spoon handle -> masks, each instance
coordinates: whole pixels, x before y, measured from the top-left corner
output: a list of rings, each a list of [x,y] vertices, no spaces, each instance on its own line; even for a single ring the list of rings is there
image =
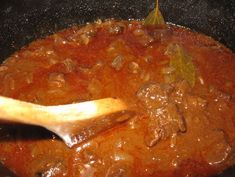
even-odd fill
[[[46,118],[48,116],[48,112],[46,110],[44,106],[38,105],[31,103],[26,102],[17,100],[14,99],[1,96],[0,97],[0,120],[11,122],[16,122],[20,123],[36,125],[40,125],[44,122],[47,121]]]
[[[51,106],[44,106],[26,102],[17,100],[10,98],[0,96],[0,120],[29,124],[42,126],[44,127],[56,123],[70,122],[77,121],[82,121],[95,118],[95,117],[104,116],[109,114],[127,109],[126,104],[122,101],[118,99],[111,98],[107,98],[98,100],[89,101],[78,103],[65,105]]]

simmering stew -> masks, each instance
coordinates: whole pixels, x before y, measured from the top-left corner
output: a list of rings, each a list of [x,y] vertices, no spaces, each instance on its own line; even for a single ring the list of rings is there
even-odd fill
[[[46,38],[33,42],[8,58],[0,67],[0,95],[44,105],[52,105],[65,104],[109,97],[115,97],[123,99],[137,113],[131,119],[92,138],[69,149],[58,137],[38,127],[2,124],[0,128],[0,161],[21,177],[94,177],[193,177],[197,176],[204,177],[219,173],[235,163],[234,149],[235,145],[235,54],[212,39],[203,35],[175,25],[143,25],[142,21],[124,21],[108,20],[103,22],[98,20],[97,22],[83,26],[76,26],[57,33]]]

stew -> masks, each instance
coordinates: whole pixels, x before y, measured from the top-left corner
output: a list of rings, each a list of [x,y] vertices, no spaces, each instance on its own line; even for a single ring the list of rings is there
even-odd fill
[[[19,175],[23,177],[78,177],[131,177],[191,177],[198,176],[202,177],[211,176],[221,172],[235,163],[234,149],[235,145],[235,54],[219,43],[208,37],[185,28],[173,25],[143,25],[143,21],[126,21],[110,20],[102,21],[98,20],[94,23],[70,28],[31,43],[7,59],[0,67],[0,94],[9,97],[44,105],[52,105],[65,104],[109,97],[117,97],[122,99],[136,111],[136,115],[126,122],[108,130],[70,149],[57,137],[51,133],[37,127],[1,124],[0,129],[0,161]]]

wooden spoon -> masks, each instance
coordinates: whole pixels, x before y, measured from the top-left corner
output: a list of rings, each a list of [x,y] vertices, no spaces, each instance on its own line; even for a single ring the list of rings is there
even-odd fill
[[[65,105],[51,106],[44,106],[17,100],[0,96],[0,120],[34,125],[41,126],[49,130],[57,135],[62,138],[65,143],[70,147],[83,141],[95,135],[100,132],[105,130],[113,126],[130,118],[133,114],[133,112],[129,111],[127,106],[121,99],[108,98],[97,100]]]

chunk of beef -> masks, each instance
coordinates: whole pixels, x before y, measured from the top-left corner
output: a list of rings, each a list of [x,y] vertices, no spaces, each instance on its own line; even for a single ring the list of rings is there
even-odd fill
[[[183,80],[184,81],[177,82],[173,84],[174,90],[171,94],[170,97],[171,101],[172,101],[177,104],[180,108],[180,109],[189,110],[193,112],[196,111],[200,111],[205,110],[205,109],[207,105],[207,100],[199,96],[192,93],[192,90],[190,86],[187,82]]]
[[[186,131],[186,128],[184,119],[182,115],[179,111],[176,105],[172,103],[168,103],[167,105],[156,109],[151,111],[151,115],[148,126],[147,135],[146,133],[145,139],[146,145],[151,147],[155,145],[158,141],[162,139],[166,139],[179,132],[183,132]]]
[[[195,109],[200,110],[204,110],[206,108],[207,102],[206,100],[200,97],[193,95],[186,95],[183,102],[183,105],[185,109],[189,109],[194,110],[192,109],[197,110]]]
[[[161,107],[165,105],[169,102],[169,97],[168,95],[172,90],[174,88],[167,84],[149,83],[147,84],[145,84],[142,88],[141,87],[137,93],[137,97],[142,101],[147,109],[152,109]]]
[[[147,133],[145,137],[145,141],[147,146],[154,146],[158,141],[162,139],[166,139],[179,132],[183,132],[186,131],[186,127],[184,118],[182,114],[180,112],[176,104],[169,99],[169,96],[173,89],[171,85],[165,84],[152,83],[146,85],[138,91],[137,95],[139,99],[143,102],[150,116],[148,124],[148,128]]]
[[[174,83],[174,92],[171,93],[171,100],[176,103],[179,104],[181,104],[182,103],[184,98],[185,98],[186,93],[188,93],[192,90],[191,89],[187,81],[183,80],[184,81],[181,81]]]

